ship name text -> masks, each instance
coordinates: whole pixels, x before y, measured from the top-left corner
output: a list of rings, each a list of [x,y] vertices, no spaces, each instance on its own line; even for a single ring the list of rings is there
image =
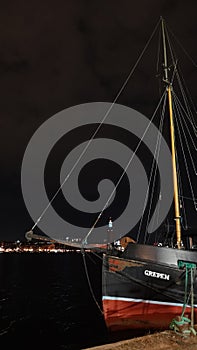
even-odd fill
[[[145,270],[144,272],[144,276],[145,275],[149,277],[152,277],[166,280],[170,280],[170,275],[168,274],[158,272],[147,270]]]

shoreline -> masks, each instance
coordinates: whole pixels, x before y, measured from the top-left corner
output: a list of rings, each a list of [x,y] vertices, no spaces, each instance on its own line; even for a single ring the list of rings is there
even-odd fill
[[[83,349],[84,350],[129,350],[140,350],[144,349],[149,350],[187,350],[191,349],[193,350],[197,350],[197,336],[187,335],[189,336],[184,336],[180,333],[177,333],[171,330],[163,331],[134,338],[120,341],[113,343],[102,345],[97,346]]]

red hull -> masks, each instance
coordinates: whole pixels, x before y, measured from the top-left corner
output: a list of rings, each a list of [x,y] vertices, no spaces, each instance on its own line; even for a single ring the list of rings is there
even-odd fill
[[[170,305],[139,301],[141,302],[120,300],[114,299],[116,300],[103,299],[103,305],[104,315],[106,324],[110,331],[124,330],[133,329],[164,329],[168,328],[173,318],[181,315],[182,311],[182,305]],[[190,307],[187,307],[185,314],[189,317],[191,311]],[[195,309],[195,319],[197,319],[197,309]]]

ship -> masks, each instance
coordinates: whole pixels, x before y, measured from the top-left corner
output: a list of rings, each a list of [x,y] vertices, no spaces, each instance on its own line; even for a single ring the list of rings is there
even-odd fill
[[[162,98],[163,106],[160,110],[160,119],[168,118],[172,180],[172,195],[173,203],[170,217],[165,219],[167,223],[159,225],[165,228],[164,232],[155,235],[159,240],[155,239],[151,242],[150,235],[148,231],[149,224],[144,225],[142,220],[138,226],[138,232],[128,232],[124,235],[122,231],[119,240],[113,241],[113,223],[110,217],[107,235],[111,239],[96,243],[89,241],[93,231],[104,212],[109,201],[105,205],[85,237],[80,243],[60,240],[61,244],[82,249],[83,257],[87,249],[94,252],[100,252],[102,260],[102,311],[107,328],[110,332],[134,330],[141,331],[164,329],[182,329],[186,332],[196,333],[194,326],[197,321],[197,229],[189,227],[187,223],[183,224],[185,213],[183,186],[187,178],[192,197],[188,199],[193,201],[195,214],[197,210],[197,203],[189,174],[189,164],[187,157],[189,158],[196,176],[195,160],[190,151],[191,145],[196,153],[196,142],[197,128],[195,118],[197,113],[192,114],[191,108],[187,106],[188,101],[193,102],[190,96],[184,89],[184,80],[180,77],[179,62],[172,48],[165,20],[161,17],[158,23],[160,30],[159,53],[158,66],[160,62],[161,72],[157,77],[161,82],[163,90]],[[164,195],[156,184],[157,177],[156,172],[150,181],[151,198],[145,202],[152,205]],[[26,233],[27,240],[35,239],[50,240],[32,232],[62,187],[62,184],[31,230]],[[180,171],[184,168],[180,160],[178,162],[178,153],[177,146],[180,146],[185,166],[185,173],[181,181]],[[187,154],[184,150],[183,140],[186,141]],[[189,132],[188,123],[193,130],[193,134]],[[174,92],[179,85],[179,95]],[[150,211],[146,215],[146,219],[150,218]],[[179,98],[180,94],[183,99],[183,104]],[[122,174],[117,184],[121,183]],[[181,115],[185,116],[181,122]],[[185,138],[189,136],[189,143]],[[126,170],[131,163],[127,163]],[[128,79],[121,90],[126,86]],[[98,128],[91,140],[95,137]],[[178,130],[178,139],[175,135]],[[109,108],[114,107],[114,102]],[[140,241],[141,232],[143,239]],[[169,223],[170,218],[173,222]]]
[[[179,71],[178,60],[174,58],[169,39],[166,21],[161,17],[160,24],[162,67],[162,82],[166,95],[167,110],[165,112],[165,117],[169,118],[169,134],[172,162],[173,194],[173,229],[170,236],[169,230],[165,230],[163,242],[160,234],[160,242],[140,243],[128,235],[120,239],[118,246],[114,246],[103,254],[102,273],[102,303],[105,322],[109,332],[134,330],[138,331],[166,329],[184,329],[188,332],[195,332],[194,325],[197,321],[197,276],[196,272],[197,254],[195,239],[197,231],[184,230],[182,223],[182,213],[179,174],[180,168],[177,164],[177,146],[175,117],[177,117],[176,103],[174,99],[176,86],[175,77],[179,78]],[[190,113],[188,108],[184,114]]]

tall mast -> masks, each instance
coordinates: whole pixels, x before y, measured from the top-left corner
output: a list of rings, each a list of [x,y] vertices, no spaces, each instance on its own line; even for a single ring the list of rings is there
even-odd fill
[[[174,131],[173,109],[172,108],[172,86],[169,80],[168,79],[168,67],[167,56],[166,43],[165,30],[165,26],[163,18],[161,18],[162,32],[163,44],[164,66],[164,80],[167,85],[168,100],[169,106],[170,128],[171,145],[172,161],[173,180],[174,192],[174,197],[175,215],[176,231],[177,245],[178,249],[181,249],[182,245],[181,235],[180,210],[179,204],[178,189],[177,167],[176,160],[175,140]]]

